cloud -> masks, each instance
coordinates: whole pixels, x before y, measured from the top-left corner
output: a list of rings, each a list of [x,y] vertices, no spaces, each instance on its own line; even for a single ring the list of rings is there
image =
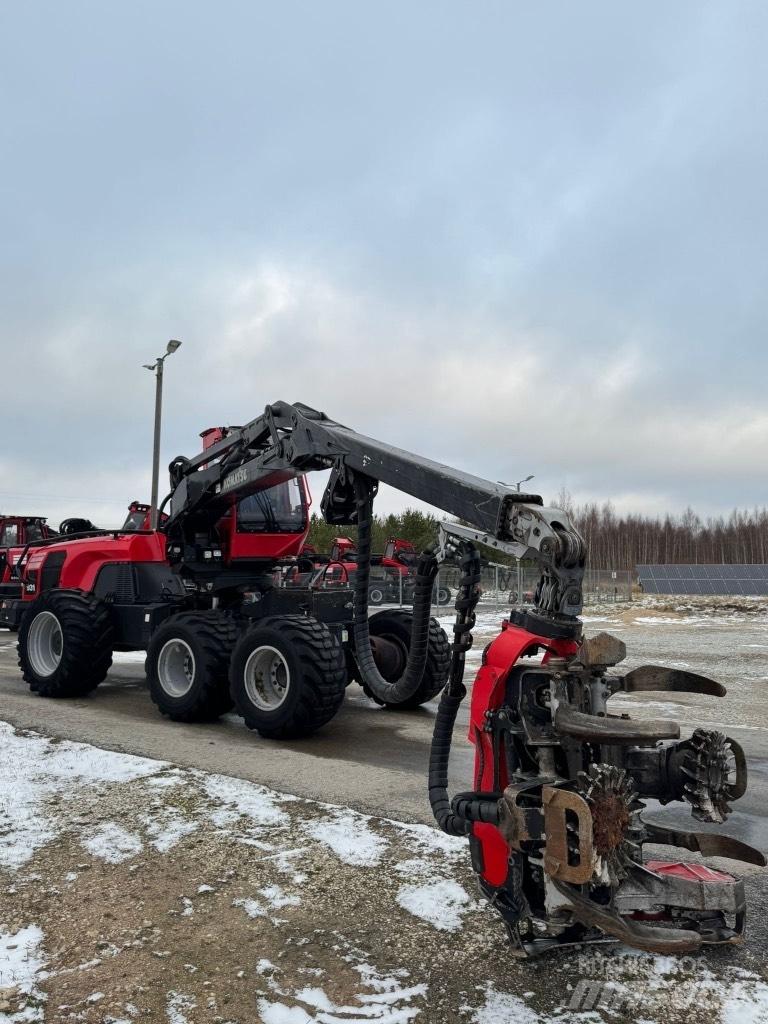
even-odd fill
[[[555,20],[537,8],[493,2],[473,10],[394,2],[384,13],[337,0],[318,8],[231,2],[217,14],[172,3],[159,10],[142,0],[127,10],[95,5],[18,7],[6,17],[6,40],[36,39],[35,49],[9,44],[0,73],[5,152],[0,261],[4,505],[32,500],[54,517],[77,509],[119,521],[126,501],[148,492],[153,390],[147,363],[175,336],[184,346],[167,364],[163,461],[199,449],[198,432],[207,425],[248,420],[274,399],[303,400],[362,431],[495,480],[529,475],[545,496],[565,485],[576,495],[635,501],[640,509],[696,507],[705,513],[768,502],[764,384],[768,370],[765,302],[768,144],[755,104],[768,78],[761,45],[768,16],[761,5],[744,1],[719,9],[688,3],[628,9],[604,2],[560,10]]]

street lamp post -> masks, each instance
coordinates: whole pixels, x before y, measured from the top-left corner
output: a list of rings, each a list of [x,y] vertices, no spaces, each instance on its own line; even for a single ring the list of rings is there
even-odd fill
[[[523,601],[523,594],[522,587],[523,583],[522,578],[522,568],[521,559],[518,558],[517,574],[518,578],[518,602],[522,607]],[[530,475],[525,478],[515,483],[516,492],[520,493],[522,483],[526,483],[534,478],[534,475]]]
[[[156,374],[156,392],[155,403],[152,483],[150,509],[150,529],[155,530],[158,524],[158,499],[162,404],[162,395],[164,362],[168,355],[173,354],[181,345],[180,341],[173,339],[168,342],[165,354],[157,358],[154,364],[144,364],[144,367]]]

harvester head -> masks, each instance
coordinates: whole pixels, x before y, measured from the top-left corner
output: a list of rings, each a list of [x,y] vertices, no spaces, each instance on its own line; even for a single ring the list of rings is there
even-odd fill
[[[625,657],[624,644],[605,633],[589,640],[552,639],[509,624],[487,649],[473,688],[470,737],[476,747],[475,794],[463,794],[461,808],[476,808],[470,831],[473,864],[483,891],[503,918],[518,954],[532,955],[555,946],[613,939],[656,952],[691,952],[705,943],[738,943],[745,929],[744,884],[733,876],[695,862],[644,857],[645,845],[659,844],[760,865],[767,863],[760,852],[727,836],[668,829],[646,817],[652,803],[688,802],[695,820],[721,824],[746,788],[746,763],[740,745],[717,730],[697,729],[689,739],[680,739],[680,726],[669,718],[632,720],[627,714],[610,714],[610,699],[619,692],[668,691],[725,695],[722,685],[694,673],[649,666],[621,674],[614,667]],[[531,656],[543,650],[544,660],[532,661]]]

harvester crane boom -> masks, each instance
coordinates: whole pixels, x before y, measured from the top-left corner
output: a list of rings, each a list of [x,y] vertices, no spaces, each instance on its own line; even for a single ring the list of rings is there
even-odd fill
[[[459,518],[518,557],[537,559],[544,573],[537,597],[537,613],[560,622],[574,621],[582,606],[581,584],[585,554],[583,541],[562,511],[543,507],[542,497],[517,491],[366,436],[301,403],[278,402],[267,406],[263,414],[244,426],[231,429],[223,439],[191,459],[177,458],[171,464],[170,518],[164,528],[170,534],[190,517],[212,523],[230,503],[310,471],[331,469],[331,476],[320,507],[328,523],[360,525],[362,492],[371,500],[380,481]]]

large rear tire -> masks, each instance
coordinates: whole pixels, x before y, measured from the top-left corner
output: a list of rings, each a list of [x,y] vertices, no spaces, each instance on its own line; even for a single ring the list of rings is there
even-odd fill
[[[312,734],[333,718],[343,702],[347,678],[344,652],[340,644],[326,626],[311,617],[293,615],[264,618],[243,636],[235,647],[230,666],[230,688],[235,705],[248,727],[266,738],[281,739],[299,738]]]
[[[229,692],[228,677],[229,660],[238,635],[232,619],[222,612],[213,610],[200,612],[182,612],[171,617],[155,631],[147,652],[146,671],[151,697],[161,713],[175,721],[190,722],[215,720],[234,706]]]
[[[24,679],[32,691],[43,697],[56,698],[81,697],[92,691],[104,680],[112,663],[113,629],[110,612],[106,604],[94,596],[78,590],[52,589],[39,596],[29,607],[20,626],[18,644],[19,665]]]
[[[431,617],[428,638],[428,655],[423,677],[418,690],[409,699],[395,703],[384,702],[375,696],[363,682],[363,688],[367,696],[378,704],[393,710],[411,710],[431,700],[441,692],[447,682],[451,656],[450,646],[446,633],[435,619]],[[389,642],[399,649],[400,657],[388,670],[382,665],[379,670],[387,681],[395,681],[404,671],[410,646],[413,612],[403,609],[392,609],[379,612],[370,617],[369,628],[372,640],[381,639]]]

